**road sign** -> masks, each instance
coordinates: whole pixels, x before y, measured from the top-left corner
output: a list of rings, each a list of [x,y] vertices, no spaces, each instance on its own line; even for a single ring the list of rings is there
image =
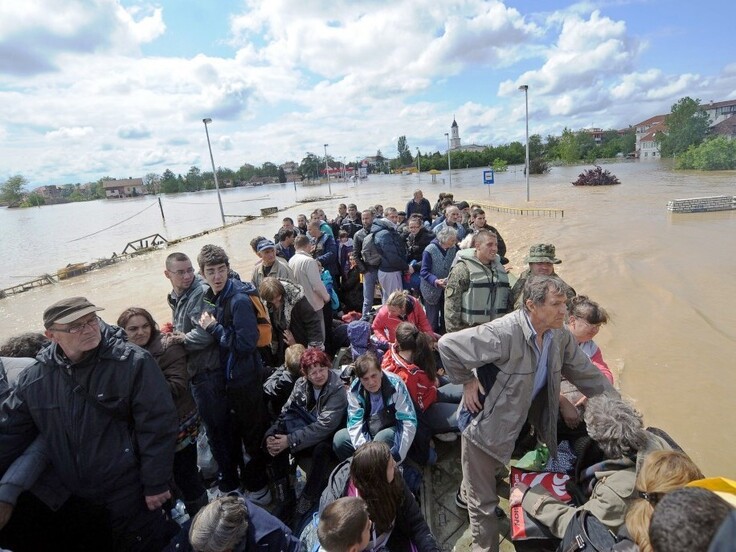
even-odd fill
[[[494,184],[494,173],[493,169],[489,169],[491,170],[484,170],[483,173],[483,181],[484,185],[490,185]]]

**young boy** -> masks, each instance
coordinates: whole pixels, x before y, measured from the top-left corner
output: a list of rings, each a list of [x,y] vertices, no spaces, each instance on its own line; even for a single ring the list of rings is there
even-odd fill
[[[244,283],[229,276],[229,259],[222,247],[205,244],[197,258],[200,270],[210,288],[204,295],[204,304],[213,308],[214,312],[204,311],[198,323],[213,337],[219,348],[222,380],[217,398],[225,397],[226,408],[222,413],[223,418],[218,425],[231,453],[229,459],[232,465],[220,466],[224,479],[229,481],[231,487],[237,487],[237,468],[240,467],[240,479],[244,484],[246,498],[260,505],[267,505],[271,499],[266,473],[265,454],[260,445],[266,429],[267,418],[261,381],[262,367],[260,355],[257,349],[258,335],[257,319],[250,296],[258,294],[252,284]],[[251,456],[246,468],[243,461],[242,448]]]
[[[321,514],[317,532],[320,545],[320,552],[362,552],[371,540],[371,525],[365,501],[359,497],[343,497],[327,505]]]

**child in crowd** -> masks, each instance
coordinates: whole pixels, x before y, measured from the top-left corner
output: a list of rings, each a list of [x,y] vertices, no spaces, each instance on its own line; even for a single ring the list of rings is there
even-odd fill
[[[366,502],[362,498],[355,496],[346,496],[338,499],[327,506],[321,514],[317,532],[320,545],[320,552],[362,552],[366,547],[371,539],[371,522],[369,518]]]
[[[300,366],[301,358],[306,349],[302,344],[297,343],[288,347],[285,352],[285,361],[284,365],[276,369],[263,384],[263,389],[270,420],[272,423],[277,418],[288,398],[293,388],[296,381],[301,375],[301,370]]]
[[[349,267],[341,286],[342,298],[345,313],[353,311],[359,313],[361,312],[363,300],[363,289],[362,276],[357,265],[357,258],[355,252],[352,252],[349,257]]]
[[[339,236],[338,243],[338,259],[340,274],[340,278],[342,279],[346,278],[350,266],[349,263],[349,259],[354,247],[353,242],[346,230],[340,230],[338,236]]]

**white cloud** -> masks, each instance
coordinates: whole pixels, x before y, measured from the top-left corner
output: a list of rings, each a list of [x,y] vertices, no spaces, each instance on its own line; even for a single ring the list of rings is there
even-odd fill
[[[126,125],[119,127],[116,132],[118,137],[127,140],[132,139],[134,140],[151,137],[151,132],[144,123],[138,123],[136,124]]]
[[[398,136],[405,135],[413,151],[444,151],[452,115],[456,115],[463,143],[498,144],[523,139],[524,98],[518,84],[529,84],[530,132],[545,135],[565,128],[625,126],[667,110],[681,95],[722,100],[736,95],[736,64],[726,65],[720,75],[670,72],[640,63],[645,41],[631,32],[625,20],[611,18],[602,3],[579,2],[556,11],[531,13],[495,0],[411,0],[391,2],[381,0],[320,2],[287,0],[251,1],[230,19],[230,42],[238,48],[229,56],[206,51],[190,56],[145,55],[177,30],[166,25],[170,7],[141,3],[125,8],[119,0],[70,0],[62,6],[51,0],[36,0],[24,3],[0,2],[0,118],[5,139],[0,142],[0,162],[35,179],[95,180],[103,175],[120,176],[170,169],[182,173],[195,163],[203,169],[210,162],[201,118],[212,117],[210,132],[217,165],[236,168],[246,162],[300,160],[309,151],[322,155],[322,144],[330,143],[330,155],[350,157],[373,154],[378,149],[393,157]]]
[[[94,130],[91,126],[87,126],[83,127],[63,127],[56,130],[47,132],[45,136],[48,140],[67,139],[73,139],[85,137],[93,134]]]
[[[59,59],[63,54],[72,53],[76,56],[89,56],[103,52],[112,53],[137,53],[139,45],[159,37],[165,30],[161,8],[145,8],[141,7],[126,9],[115,0],[65,0],[62,4],[55,0],[34,0],[30,2],[0,2],[0,73],[18,76],[33,75],[62,70]]]

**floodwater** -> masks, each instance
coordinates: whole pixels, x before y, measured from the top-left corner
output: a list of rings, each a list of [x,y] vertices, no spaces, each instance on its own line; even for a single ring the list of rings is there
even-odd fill
[[[512,266],[518,275],[529,247],[534,242],[554,243],[563,262],[556,271],[578,291],[601,303],[613,317],[596,338],[624,395],[634,397],[648,424],[666,429],[708,474],[736,477],[736,417],[734,413],[736,324],[736,211],[674,215],[665,210],[668,199],[736,194],[736,172],[707,173],[672,171],[666,162],[615,162],[605,167],[620,177],[621,186],[576,188],[570,184],[585,167],[554,168],[549,175],[530,177],[531,201],[527,204],[524,177],[518,170],[496,175],[496,183],[490,187],[482,185],[482,169],[453,170],[451,190],[445,172],[433,184],[428,174],[375,176],[357,184],[332,183],[333,200],[295,206],[297,199],[327,194],[327,185],[296,190],[289,184],[223,191],[225,214],[257,214],[262,206],[289,207],[277,216],[246,222],[175,246],[194,259],[202,244],[217,243],[228,251],[233,267],[248,279],[255,259],[248,243],[255,235],[273,236],[283,217],[309,212],[319,206],[332,216],[339,202],[354,202],[361,208],[377,203],[402,208],[418,186],[433,203],[440,191],[453,191],[457,199],[475,200],[510,207],[562,209],[565,217],[528,216],[486,211],[489,222],[498,228],[507,243]],[[0,210],[1,250],[6,269],[0,277],[0,289],[66,265],[120,252],[127,242],[158,232],[171,239],[217,226],[220,217],[214,192],[175,196],[162,196],[167,222],[163,224],[154,198],[74,204],[12,211]],[[172,249],[153,252],[79,277],[0,300],[0,340],[21,331],[39,329],[43,308],[63,297],[83,294],[105,309],[102,317],[112,323],[123,309],[132,305],[148,308],[161,323],[171,317],[164,298],[169,289],[163,273],[164,258]],[[122,221],[150,205],[155,205],[127,221],[84,240],[68,242]]]

